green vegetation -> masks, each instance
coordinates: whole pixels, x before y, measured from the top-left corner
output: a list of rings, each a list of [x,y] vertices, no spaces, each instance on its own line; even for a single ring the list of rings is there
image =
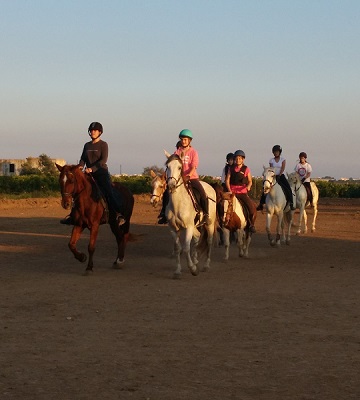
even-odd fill
[[[37,173],[32,175],[12,176],[0,176],[0,196],[10,198],[43,197],[60,196],[58,177],[58,172],[56,175],[41,173]],[[316,183],[319,189],[320,197],[343,198],[360,198],[360,183],[355,182],[331,181],[317,181]],[[140,176],[127,176],[113,177],[113,180],[121,183],[128,187],[134,194],[142,194],[151,192],[151,177],[148,175],[142,175]],[[253,180],[253,186],[249,196],[255,199],[260,198],[262,183],[261,179],[257,178]],[[200,178],[209,183],[220,183],[219,181],[209,176],[203,176]]]

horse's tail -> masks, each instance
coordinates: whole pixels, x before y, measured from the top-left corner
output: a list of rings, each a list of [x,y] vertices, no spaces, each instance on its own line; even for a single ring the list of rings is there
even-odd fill
[[[208,231],[205,226],[204,226],[200,228],[201,233],[199,241],[197,247],[198,254],[200,257],[205,253],[208,251],[208,235],[209,237]]]

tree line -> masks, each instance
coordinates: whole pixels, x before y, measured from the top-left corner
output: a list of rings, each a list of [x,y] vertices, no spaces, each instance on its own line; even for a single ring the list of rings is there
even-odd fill
[[[20,176],[0,176],[0,195],[4,197],[41,197],[60,196],[58,177],[59,179],[59,172],[52,161],[46,154],[39,155],[39,164],[38,168],[34,168],[30,162],[25,162],[22,166],[22,170]],[[320,197],[339,198],[360,198],[360,184],[353,182],[342,182],[316,181],[319,191]],[[151,182],[150,169],[159,174],[164,173],[164,169],[156,166],[152,166],[143,168],[143,174],[136,176],[113,176],[112,180],[122,183],[130,189],[133,194],[151,194]],[[262,178],[253,178],[253,186],[250,192],[250,196],[254,199],[259,199],[262,187]],[[210,176],[201,176],[200,178],[210,184],[220,183],[218,179]]]

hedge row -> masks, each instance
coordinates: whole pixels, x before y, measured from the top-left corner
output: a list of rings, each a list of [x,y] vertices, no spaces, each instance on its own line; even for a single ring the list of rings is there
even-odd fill
[[[60,192],[58,178],[49,176],[39,175],[29,175],[25,176],[0,176],[0,195],[20,195],[37,196],[35,197],[53,195]],[[343,198],[360,198],[360,183],[354,183],[333,182],[323,181],[317,181],[316,183],[319,189],[320,197]],[[136,194],[151,193],[151,178],[148,176],[123,176],[121,177],[113,177],[113,181],[117,181],[122,183],[128,187],[132,193]],[[254,179],[250,196],[255,199],[260,197],[262,185],[261,179]],[[219,181],[206,175],[203,180],[211,184]]]

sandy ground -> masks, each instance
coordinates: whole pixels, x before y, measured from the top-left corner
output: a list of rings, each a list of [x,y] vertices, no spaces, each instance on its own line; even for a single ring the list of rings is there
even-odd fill
[[[94,258],[95,272],[90,278],[81,275],[86,266],[75,260],[67,247],[71,228],[59,224],[59,219],[67,214],[60,206],[60,199],[0,200],[0,234],[1,270],[0,295],[0,399],[127,399],[176,400],[180,399],[323,400],[360,399],[360,299],[360,204],[359,200],[321,200],[316,233],[292,237],[291,245],[274,248],[269,246],[265,233],[265,216],[259,213],[257,224],[258,233],[253,236],[249,259],[238,259],[235,244],[231,249],[229,262],[223,262],[224,248],[214,248],[210,272],[193,277],[184,266],[181,280],[172,280],[176,262],[170,257],[172,245],[168,227],[155,225],[157,212],[149,204],[149,196],[137,196],[131,230],[136,240],[128,244],[123,270],[113,270],[111,266],[116,254],[115,241],[108,226],[102,226]],[[78,246],[85,252],[89,233],[85,233]]]

